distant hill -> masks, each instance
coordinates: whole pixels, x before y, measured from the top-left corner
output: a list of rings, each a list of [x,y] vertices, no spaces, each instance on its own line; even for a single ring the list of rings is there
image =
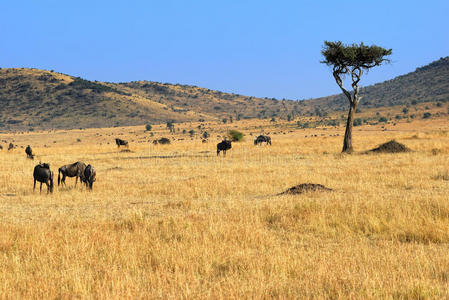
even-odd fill
[[[0,130],[19,130],[106,127],[163,123],[168,121],[181,122],[206,120],[228,121],[249,118],[293,118],[297,116],[323,116],[338,111],[346,111],[348,106],[346,98],[341,94],[304,101],[278,100],[271,98],[260,98],[216,91],[195,86],[144,81],[121,83],[113,83],[90,81],[51,71],[24,68],[18,69],[0,69]],[[415,71],[399,77],[361,89],[361,108],[371,108],[400,105],[405,105],[422,102],[449,101],[449,56],[420,68]]]
[[[180,122],[206,120],[235,120],[243,118],[266,118],[275,116],[284,117],[298,106],[298,102],[290,101],[278,101],[274,99],[250,97],[210,90],[193,86],[142,81],[126,83],[111,83],[90,81],[55,72],[36,69],[20,68],[22,69],[0,69],[0,130],[27,130],[31,129],[105,127],[163,123],[169,121]]]
[[[442,58],[427,65],[416,69],[415,71],[381,83],[361,88],[360,93],[361,99],[359,108],[371,108],[401,105],[407,105],[424,102],[449,101],[449,56]],[[336,111],[346,111],[348,108],[348,99],[342,94],[309,100],[307,104],[329,112]]]

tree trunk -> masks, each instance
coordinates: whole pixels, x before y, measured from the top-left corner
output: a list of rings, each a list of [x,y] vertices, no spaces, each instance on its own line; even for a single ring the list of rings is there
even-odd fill
[[[354,100],[354,102],[350,102],[350,106],[347,121],[344,139],[343,148],[342,152],[344,153],[348,153],[348,154],[353,152],[352,141],[352,131],[353,127],[354,115],[357,105]]]

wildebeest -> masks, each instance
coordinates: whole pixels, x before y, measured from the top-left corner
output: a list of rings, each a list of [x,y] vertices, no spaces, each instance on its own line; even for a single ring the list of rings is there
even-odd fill
[[[217,156],[219,155],[220,151],[223,151],[223,156],[227,155],[226,154],[226,151],[232,148],[232,144],[231,141],[227,140],[223,140],[223,141],[217,144]]]
[[[65,181],[66,177],[76,177],[75,186],[76,186],[78,180],[78,176],[80,178],[80,182],[83,181],[84,176],[84,172],[86,167],[85,163],[79,161],[72,164],[65,165],[60,167],[58,170],[58,186],[63,183],[65,186]],[[62,180],[61,177],[61,173],[62,175]]]
[[[2,144],[1,146],[0,144],[0,150],[4,149],[3,148]]]
[[[268,144],[271,145],[271,137],[263,135],[259,135],[254,141],[254,145],[262,144],[264,141],[268,146]]]
[[[13,149],[14,148],[14,144],[12,143],[10,143],[8,147],[8,151]]]
[[[35,166],[33,174],[34,180],[34,184],[33,191],[35,190],[36,182],[37,181],[41,182],[40,183],[40,193],[42,189],[42,183],[45,183],[47,186],[47,193],[51,192],[52,194],[53,190],[53,179],[54,175],[52,171],[50,169],[50,165],[47,163],[39,163],[39,164]]]
[[[34,159],[34,154],[33,156],[32,150],[30,146],[31,145],[28,145],[25,150],[26,155],[27,153],[27,158],[32,159]]]
[[[119,146],[124,146],[129,147],[128,142],[125,140],[119,139],[121,138],[116,138],[115,141],[116,139],[116,143],[119,149],[121,147]]]
[[[88,188],[92,190],[93,184],[96,180],[96,172],[94,168],[89,164],[85,169],[84,172],[84,178],[83,180]]]
[[[157,145],[155,144],[169,144],[171,143],[169,139],[164,137],[161,138],[157,140],[155,140],[154,139],[153,144]]]

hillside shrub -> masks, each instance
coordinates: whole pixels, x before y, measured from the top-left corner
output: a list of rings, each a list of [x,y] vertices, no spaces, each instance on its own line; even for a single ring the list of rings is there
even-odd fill
[[[146,131],[151,131],[152,130],[152,126],[149,124],[148,123],[145,127]]]
[[[361,126],[362,124],[362,119],[360,118],[356,118],[355,120],[354,118],[353,125],[354,126]]]
[[[387,122],[387,118],[383,117],[380,117],[379,120],[379,122],[383,122],[386,123]]]
[[[423,119],[426,119],[431,117],[431,113],[427,112],[423,114]]]
[[[236,142],[244,140],[243,139],[244,135],[243,133],[236,130],[230,130],[228,133],[228,137],[229,137],[231,141]]]

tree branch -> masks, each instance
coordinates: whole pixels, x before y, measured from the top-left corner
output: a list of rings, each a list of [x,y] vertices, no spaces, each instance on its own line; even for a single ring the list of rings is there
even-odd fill
[[[349,71],[347,67],[345,66],[339,65],[335,65],[333,69],[333,75],[338,85],[351,103],[353,102],[352,96],[350,92],[349,92],[344,88],[342,80],[340,76],[348,73]]]
[[[348,100],[352,103],[352,97],[351,93],[347,91],[344,87],[341,79],[339,74],[335,72],[333,72],[333,75],[338,85],[346,96],[347,96]]]

